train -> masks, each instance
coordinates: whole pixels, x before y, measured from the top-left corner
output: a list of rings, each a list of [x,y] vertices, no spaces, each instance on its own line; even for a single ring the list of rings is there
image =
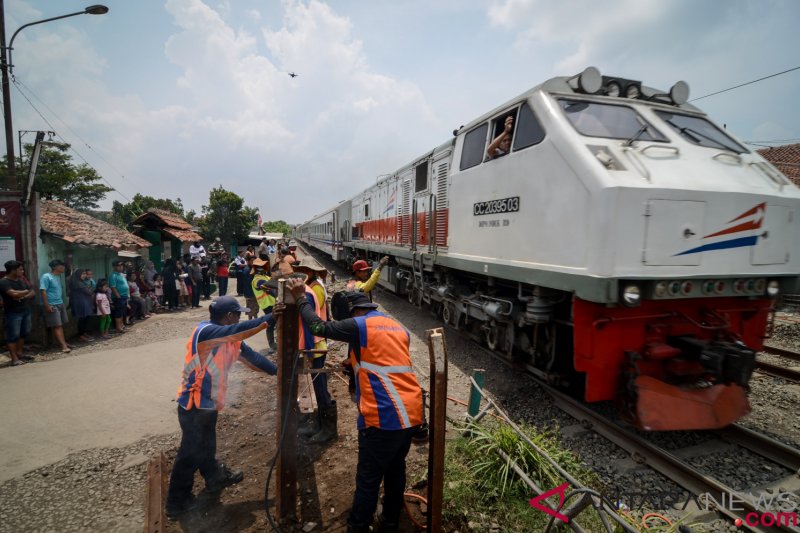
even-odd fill
[[[649,87],[641,81],[603,74],[592,66],[575,75],[552,78],[455,129],[451,138],[390,173],[379,177],[373,185],[294,228],[294,237],[342,263],[388,255],[392,262],[382,271],[380,284],[418,306],[427,305],[447,324],[474,337],[496,353],[551,384],[562,386],[589,403],[613,401],[636,427],[649,431],[713,429],[731,424],[750,412],[748,393],[756,356],[770,332],[777,298],[784,292],[796,290],[800,276],[800,191],[787,177],[689,102],[689,85],[679,80],[668,91]],[[505,154],[495,150],[503,131],[511,139]]]

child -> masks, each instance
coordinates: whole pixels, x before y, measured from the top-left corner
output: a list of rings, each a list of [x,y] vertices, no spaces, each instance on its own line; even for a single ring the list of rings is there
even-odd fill
[[[154,290],[157,301],[160,307],[164,305],[164,296],[163,283],[163,279],[161,275],[158,274],[154,276]]]
[[[110,300],[107,293],[108,285],[106,279],[101,279],[97,284],[95,296],[95,301],[97,309],[97,314],[100,316],[99,323],[100,334],[101,338],[110,338],[108,331],[112,322],[111,317],[111,313]]]

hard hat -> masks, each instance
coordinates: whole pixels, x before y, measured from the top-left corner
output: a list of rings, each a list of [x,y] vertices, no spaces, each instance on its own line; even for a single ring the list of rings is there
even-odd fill
[[[352,268],[353,272],[357,272],[371,269],[370,265],[364,260],[359,260],[354,263]]]

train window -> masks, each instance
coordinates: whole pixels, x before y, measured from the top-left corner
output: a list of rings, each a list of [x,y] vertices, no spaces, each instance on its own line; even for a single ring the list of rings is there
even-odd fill
[[[369,204],[364,204],[364,216],[366,220],[369,216]]]
[[[479,164],[483,161],[485,147],[488,128],[488,124],[484,123],[467,133],[465,136],[462,149],[460,165],[460,170],[464,170],[475,166]]]
[[[566,116],[578,132],[586,136],[620,139],[629,139],[664,142],[668,142],[668,139],[649,123],[631,107],[601,103],[562,99],[559,102]]]
[[[530,108],[527,103],[523,103],[520,109],[518,121],[515,134],[513,140],[513,150],[517,151],[539,143],[543,140],[545,133],[542,127]]]
[[[426,161],[416,166],[416,170],[415,193],[426,190],[428,187],[428,162]]]
[[[670,126],[674,130],[684,138],[695,144],[706,147],[728,150],[738,153],[747,153],[748,150],[730,137],[724,132],[707,120],[700,117],[678,114],[665,111],[655,110],[656,114]]]

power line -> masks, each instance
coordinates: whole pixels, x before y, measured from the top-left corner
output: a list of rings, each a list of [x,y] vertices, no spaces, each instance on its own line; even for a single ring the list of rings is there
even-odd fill
[[[19,81],[15,75],[13,82],[23,87],[57,119],[76,137],[90,150],[96,154],[98,158],[99,158],[113,169],[123,180],[127,180],[124,174],[98,152],[76,132],[72,129],[68,123],[63,119],[28,87],[20,81]]]
[[[68,142],[61,134],[57,132],[55,127],[52,124],[39,110],[25,93],[21,89],[16,81],[14,83],[18,91],[34,110],[55,134],[64,144],[69,145],[69,149],[73,152],[88,166],[96,171],[92,165],[76,150],[72,144]],[[114,191],[130,203],[132,201],[121,192],[114,187],[103,175],[98,172],[98,176]]]
[[[719,94],[738,88],[761,81],[800,69],[800,66],[790,69],[767,76],[741,84],[709,94],[689,100],[691,102],[706,98],[711,96]]]

